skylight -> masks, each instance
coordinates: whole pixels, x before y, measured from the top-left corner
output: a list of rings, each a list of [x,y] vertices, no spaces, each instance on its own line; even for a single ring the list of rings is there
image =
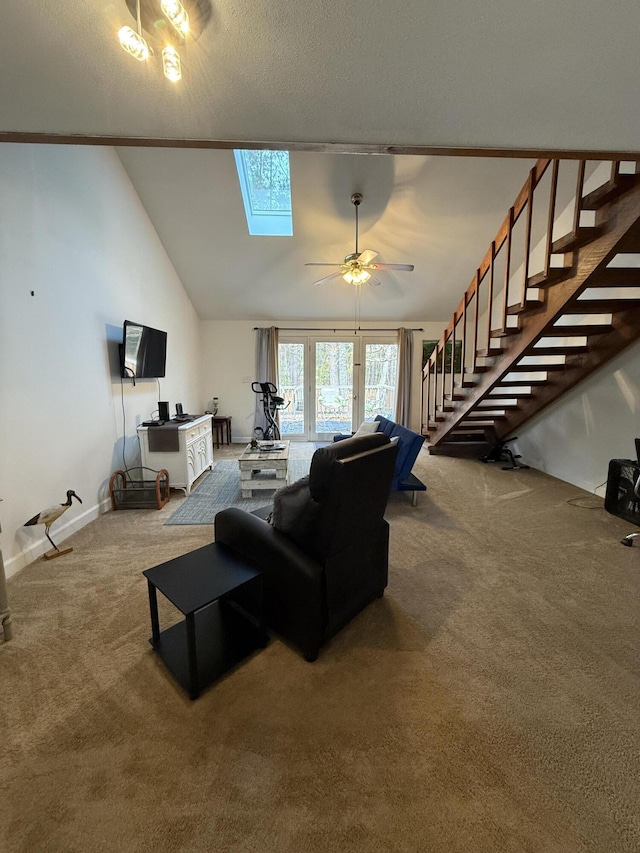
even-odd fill
[[[289,157],[288,151],[252,150],[234,150],[235,158],[247,221],[249,233],[255,236],[293,236],[290,182]]]

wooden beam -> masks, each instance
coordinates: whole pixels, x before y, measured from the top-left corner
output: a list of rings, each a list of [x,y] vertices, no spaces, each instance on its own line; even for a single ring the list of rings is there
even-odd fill
[[[371,154],[511,158],[516,159],[559,158],[569,160],[614,160],[633,161],[640,160],[640,151],[556,149],[456,147],[443,145],[430,145],[369,143],[361,142],[357,143],[317,141],[312,142],[275,140],[229,140],[211,139],[140,137],[125,136],[13,131],[0,132],[0,143],[91,145],[212,149],[285,150],[318,153]]]

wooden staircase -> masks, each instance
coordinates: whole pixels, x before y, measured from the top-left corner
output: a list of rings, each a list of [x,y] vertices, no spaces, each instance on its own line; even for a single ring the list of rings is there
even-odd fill
[[[640,337],[640,169],[635,161],[566,161],[542,159],[537,162],[423,370],[422,425],[432,453],[480,456],[494,438],[504,438]]]

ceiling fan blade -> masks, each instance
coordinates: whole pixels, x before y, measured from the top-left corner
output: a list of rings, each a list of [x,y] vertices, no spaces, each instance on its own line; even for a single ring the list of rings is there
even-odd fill
[[[358,257],[357,259],[360,264],[366,265],[370,264],[373,259],[378,256],[379,253],[372,250],[364,250]]]
[[[381,286],[382,282],[379,280],[374,276],[370,275],[368,282],[369,286],[376,287]]]
[[[414,264],[373,264],[372,267],[374,269],[387,270],[393,270],[414,271]]]
[[[317,281],[313,282],[314,286],[321,285],[335,278],[340,277],[344,274],[340,270],[339,272],[333,273]]]
[[[328,266],[333,267],[342,266],[342,264],[335,263],[315,262],[308,262],[304,264],[307,266]]]

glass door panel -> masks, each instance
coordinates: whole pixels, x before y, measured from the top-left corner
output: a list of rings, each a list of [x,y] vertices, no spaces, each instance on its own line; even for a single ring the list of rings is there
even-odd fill
[[[315,417],[314,430],[319,440],[328,440],[333,433],[350,433],[353,428],[353,404],[354,390],[353,381],[354,359],[354,341],[315,341]]]
[[[283,397],[288,405],[279,411],[280,430],[282,438],[306,438],[305,411],[305,367],[304,363],[305,351],[305,343],[280,342],[278,346],[278,357],[279,395]]]
[[[393,421],[395,414],[398,364],[397,366],[397,344],[372,342],[365,345],[364,420],[373,421],[376,415],[381,415]]]

